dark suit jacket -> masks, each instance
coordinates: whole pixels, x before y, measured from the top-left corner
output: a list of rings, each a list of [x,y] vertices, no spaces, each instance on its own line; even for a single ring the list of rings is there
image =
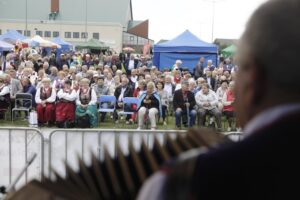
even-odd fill
[[[211,89],[215,91],[216,91],[216,90],[215,86],[216,88],[215,84],[216,82],[215,78],[212,78],[211,76],[210,81]],[[205,75],[205,80],[208,81],[206,76]],[[209,84],[209,83],[208,82],[208,84]]]
[[[195,79],[199,79],[198,78],[203,76],[204,63],[201,63],[199,61],[193,70],[194,75]]]
[[[186,171],[182,177],[180,188],[173,184],[169,184],[171,179],[174,184],[179,177],[169,176],[165,186],[165,194],[169,193],[168,199],[176,200],[177,191],[181,192],[185,191],[188,196],[194,198],[182,198],[185,199],[269,199],[300,199],[299,186],[298,182],[300,177],[299,150],[300,133],[299,133],[300,111],[295,113],[281,119],[257,131],[239,143],[229,144],[223,146],[206,154],[199,155],[188,161],[195,161],[194,169],[189,178]],[[181,186],[187,186],[186,190]],[[167,192],[171,189],[173,192]]]
[[[125,62],[125,70],[128,71],[128,68],[130,59],[127,59]],[[136,69],[137,68],[138,60],[134,59],[134,69]]]
[[[128,85],[124,93],[123,97],[133,97],[133,90],[131,86],[129,85]],[[115,98],[116,96],[117,102],[118,100],[118,99],[121,93],[121,90],[122,86],[118,86],[120,87],[117,87],[114,93]]]
[[[180,90],[176,90],[174,94],[173,101],[173,107],[175,112],[177,108],[181,108],[183,111],[184,112],[186,111],[185,100],[184,102],[183,96],[182,89],[178,89]],[[196,104],[195,99],[195,98],[194,94],[192,92],[188,91],[187,95],[188,101],[190,104],[189,110],[190,109],[191,111]]]

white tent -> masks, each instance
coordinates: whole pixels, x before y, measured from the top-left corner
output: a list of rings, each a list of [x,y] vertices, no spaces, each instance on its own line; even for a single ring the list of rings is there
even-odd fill
[[[36,46],[43,47],[58,48],[61,48],[61,46],[53,42],[46,40],[41,37],[37,35],[35,36],[34,37],[30,39],[26,39],[22,41],[29,44],[37,44],[32,46]]]

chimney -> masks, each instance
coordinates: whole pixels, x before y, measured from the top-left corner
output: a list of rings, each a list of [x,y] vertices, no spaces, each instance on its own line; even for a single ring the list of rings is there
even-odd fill
[[[51,0],[51,13],[59,12],[59,0]]]

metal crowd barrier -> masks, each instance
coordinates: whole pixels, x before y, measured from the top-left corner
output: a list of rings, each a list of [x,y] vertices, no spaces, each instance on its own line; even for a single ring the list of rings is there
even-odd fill
[[[94,154],[98,159],[102,160],[104,156],[104,145],[112,157],[118,156],[116,149],[119,144],[124,153],[128,154],[128,143],[129,139],[133,141],[134,146],[138,151],[142,138],[147,146],[151,149],[154,139],[155,134],[161,143],[165,143],[166,133],[171,134],[171,137],[175,137],[177,133],[184,133],[187,131],[161,130],[152,131],[150,130],[145,130],[101,129],[57,129],[59,130],[54,130],[50,133],[49,138],[48,167],[49,177],[53,175],[53,169],[62,176],[65,176],[65,170],[64,163],[68,163],[74,170],[78,170],[78,158],[80,158],[87,163],[91,163],[91,155]]]
[[[37,179],[41,180],[43,176],[44,172],[44,138],[40,130],[32,128],[1,127],[0,130],[0,185],[8,185],[12,183],[17,177],[20,172],[32,155],[37,154],[37,159],[33,162],[29,168],[25,170],[24,174],[15,187],[19,187],[25,184],[29,181],[33,179]]]
[[[91,154],[96,155],[101,161],[104,157],[104,146],[107,149],[109,154],[113,157],[117,156],[117,146],[120,146],[125,155],[129,152],[128,147],[129,140],[131,140],[135,149],[139,150],[142,139],[151,150],[155,135],[163,145],[166,140],[166,132],[172,137],[176,137],[176,133],[186,134],[186,131],[167,130],[158,130],[154,131],[148,130],[107,129],[54,129],[45,131],[50,131],[49,140],[45,140],[41,130],[32,128],[0,127],[0,185],[8,185],[12,183],[22,168],[33,154],[37,153],[37,158],[28,168],[16,186],[18,188],[34,178],[41,180],[44,175],[51,177],[54,170],[62,176],[65,176],[65,163],[75,170],[78,170],[78,157],[88,164],[91,163]],[[243,138],[241,133],[237,132],[229,132],[226,136],[235,141],[239,141]]]

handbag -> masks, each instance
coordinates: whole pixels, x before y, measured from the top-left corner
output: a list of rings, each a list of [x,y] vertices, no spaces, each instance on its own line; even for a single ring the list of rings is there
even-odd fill
[[[31,111],[29,114],[29,127],[38,127],[38,121],[37,112],[35,111]]]

